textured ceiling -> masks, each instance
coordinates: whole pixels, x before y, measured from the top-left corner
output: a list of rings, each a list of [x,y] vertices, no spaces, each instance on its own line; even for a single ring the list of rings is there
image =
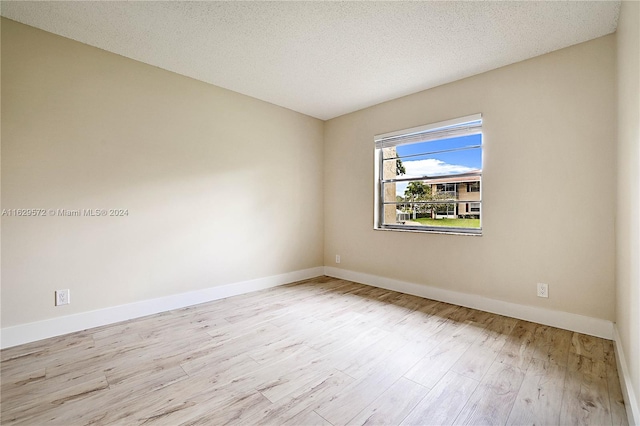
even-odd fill
[[[327,119],[395,98],[493,69],[614,32],[616,28],[620,3],[575,1],[543,2],[187,2],[180,1],[160,2],[50,2],[2,1],[1,14],[5,17],[109,51],[257,98],[322,119]]]

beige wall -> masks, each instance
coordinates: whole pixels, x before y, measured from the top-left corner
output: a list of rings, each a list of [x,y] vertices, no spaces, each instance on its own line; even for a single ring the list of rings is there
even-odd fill
[[[636,404],[640,407],[640,242],[640,84],[640,3],[623,1],[621,10],[617,36],[618,79],[618,174],[617,235],[617,290],[616,323],[636,398]]]
[[[614,320],[615,227],[615,36],[608,36],[483,74],[382,104],[328,121],[325,126],[325,265],[333,265],[334,254],[341,254],[341,268],[523,304],[559,310],[609,320]],[[375,231],[372,224],[374,135],[468,115],[483,112],[484,144],[483,193],[483,236],[479,237],[385,231]],[[549,283],[550,299],[536,298],[536,282]],[[458,267],[461,258],[465,259],[465,268]]]
[[[322,266],[323,218],[322,206],[323,122],[309,117],[4,19],[2,23],[2,208],[42,208],[46,209],[129,208],[128,218],[78,217],[2,218],[2,326],[4,327],[313,267]],[[72,305],[54,308],[54,289],[70,288]]]

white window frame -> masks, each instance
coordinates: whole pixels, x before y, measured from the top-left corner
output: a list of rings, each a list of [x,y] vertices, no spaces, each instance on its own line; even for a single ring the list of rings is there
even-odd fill
[[[376,135],[374,141],[374,230],[406,231],[434,233],[443,233],[473,235],[482,235],[482,213],[480,217],[480,228],[467,228],[432,226],[416,226],[401,224],[384,224],[384,204],[394,204],[390,202],[384,203],[384,184],[393,182],[414,181],[421,181],[429,184],[429,180],[434,180],[450,177],[481,176],[483,172],[475,173],[463,173],[446,176],[427,176],[416,178],[409,178],[383,179],[383,149],[406,144],[446,139],[475,134],[482,134],[482,114],[475,114],[467,116],[412,128]],[[483,185],[480,185],[480,200],[472,202],[479,204],[482,212],[482,195]],[[459,205],[468,202],[457,200],[453,202]],[[483,155],[484,136],[483,141],[479,147]]]

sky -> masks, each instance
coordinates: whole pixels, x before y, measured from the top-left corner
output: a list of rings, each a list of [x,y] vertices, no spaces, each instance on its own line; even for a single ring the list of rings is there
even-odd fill
[[[397,150],[398,156],[402,157],[407,155],[424,154],[419,156],[411,157],[402,160],[407,173],[401,178],[428,176],[446,175],[469,172],[473,170],[482,169],[482,152],[480,148],[452,152],[431,154],[431,152],[478,145],[482,144],[482,136],[478,134],[428,142],[423,142],[398,146]],[[407,185],[406,181],[396,185],[396,195],[403,195]]]

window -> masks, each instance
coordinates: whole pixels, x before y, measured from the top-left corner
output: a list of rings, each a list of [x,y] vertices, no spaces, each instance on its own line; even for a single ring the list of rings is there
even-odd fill
[[[478,181],[476,182],[472,182],[467,184],[467,192],[480,192],[480,182]]]
[[[374,229],[481,234],[481,215],[482,139],[482,114],[469,116],[375,136],[375,202]]]
[[[454,183],[446,183],[444,184],[438,184],[436,188],[439,193],[450,195],[453,195],[457,193],[457,185]]]

